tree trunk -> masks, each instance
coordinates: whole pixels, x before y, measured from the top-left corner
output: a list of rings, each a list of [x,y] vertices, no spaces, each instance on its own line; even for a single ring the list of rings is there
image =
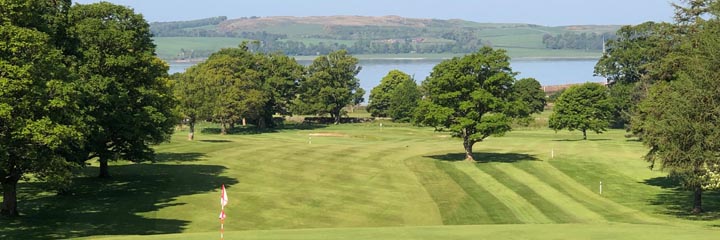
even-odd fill
[[[696,187],[693,196],[694,194],[693,208],[692,212],[695,214],[698,214],[703,212],[702,205],[702,187],[698,187],[700,186]]]
[[[260,117],[258,121],[257,126],[258,129],[265,129],[267,125],[266,124],[265,118],[264,117]]]
[[[247,124],[246,123],[246,118],[242,118],[242,125],[244,128]]]
[[[223,135],[226,135],[227,133],[227,128],[224,118],[222,118],[220,119],[221,123],[221,133],[219,134]]]
[[[331,113],[331,115],[334,119],[334,124],[336,125],[340,123],[341,117],[340,111],[338,110],[339,111],[334,111],[334,113]]]
[[[466,156],[466,158],[465,160],[472,162],[476,162],[472,154],[472,149],[474,144],[475,143],[470,140],[468,134],[467,136],[466,130],[463,130],[463,144]]]
[[[193,141],[194,139],[195,126],[195,122],[192,118],[189,123],[189,129],[188,140]]]
[[[583,140],[587,140],[587,130],[585,129],[582,130],[583,136]]]
[[[101,178],[109,178],[110,176],[108,168],[108,158],[104,157],[101,156],[98,161],[100,162],[99,175],[98,177]]]
[[[20,174],[9,174],[11,175],[6,177],[2,180],[3,200],[2,205],[0,211],[0,215],[10,217],[16,217],[20,215],[17,209],[17,184],[20,178]]]

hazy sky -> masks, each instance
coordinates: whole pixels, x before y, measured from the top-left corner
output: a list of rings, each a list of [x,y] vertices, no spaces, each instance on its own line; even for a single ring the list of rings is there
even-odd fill
[[[678,0],[478,0],[474,1],[468,0],[296,0],[126,0],[108,0],[114,3],[131,7],[143,15],[149,21],[167,21],[196,19],[215,16],[226,16],[233,18],[248,16],[316,16],[339,15],[363,15],[372,16],[397,15],[406,17],[447,19],[456,18],[480,22],[528,23],[552,26],[582,24],[637,24],[647,21],[672,21],[673,9],[670,4]],[[84,3],[99,2],[97,0],[81,0],[73,2]]]

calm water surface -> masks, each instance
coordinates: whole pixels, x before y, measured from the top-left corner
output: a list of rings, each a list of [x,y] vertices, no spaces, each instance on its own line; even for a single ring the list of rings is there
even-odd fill
[[[603,82],[603,78],[593,76],[593,70],[597,60],[519,60],[510,62],[513,71],[519,72],[518,79],[530,77],[537,79],[543,85],[556,85],[572,83],[597,82]],[[400,70],[414,77],[418,83],[422,82],[430,73],[433,67],[441,61],[439,60],[361,60],[360,63],[362,69],[358,75],[361,82],[361,87],[365,89],[367,93],[365,97],[367,103],[369,93],[389,71],[396,69]],[[171,63],[169,73],[183,72],[195,63]],[[304,65],[309,65],[312,61],[298,61]]]

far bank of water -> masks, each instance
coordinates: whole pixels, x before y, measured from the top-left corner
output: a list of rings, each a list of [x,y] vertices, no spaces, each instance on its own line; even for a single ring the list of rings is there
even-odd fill
[[[511,66],[514,71],[519,72],[518,79],[523,78],[536,78],[543,86],[590,82],[601,82],[605,80],[600,77],[593,76],[594,67],[597,61],[584,59],[580,60],[517,60],[511,61]],[[421,60],[401,59],[384,59],[362,60],[361,58],[360,63],[362,69],[358,75],[362,86],[369,95],[370,90],[379,84],[380,80],[390,71],[396,69],[411,75],[419,83],[423,81],[430,73],[433,67],[443,60],[431,60],[425,59]],[[196,63],[172,62],[170,65],[170,73],[182,72]],[[306,60],[297,61],[304,65],[309,65],[312,61]],[[365,97],[367,103],[368,94]]]

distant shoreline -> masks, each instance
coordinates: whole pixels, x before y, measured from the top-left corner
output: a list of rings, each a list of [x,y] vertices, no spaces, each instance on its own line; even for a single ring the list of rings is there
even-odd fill
[[[404,57],[393,57],[371,56],[356,56],[359,60],[382,61],[440,61],[450,59],[456,56],[447,56],[441,57],[434,56]],[[586,57],[519,57],[511,58],[511,61],[578,61],[599,60],[599,57],[591,57]],[[174,60],[162,59],[171,64],[181,64],[185,63],[192,64],[196,64],[202,62],[206,60],[206,58],[196,58],[198,59],[178,60]],[[290,56],[299,61],[311,61],[318,56]],[[463,55],[456,55],[461,56]]]

